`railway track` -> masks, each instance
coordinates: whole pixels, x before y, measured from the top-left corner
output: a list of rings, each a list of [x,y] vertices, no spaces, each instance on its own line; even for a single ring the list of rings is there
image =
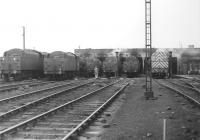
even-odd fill
[[[104,85],[100,84],[90,84],[87,88],[83,88],[77,89],[72,92],[68,92],[68,94],[63,94],[59,96],[49,99],[42,103],[27,109],[18,115],[13,116],[9,120],[6,116],[0,123],[0,126],[10,126],[5,129],[0,131],[0,135],[2,140],[7,139],[19,140],[28,139],[46,139],[44,140],[51,139],[67,139],[77,133],[93,119],[95,118],[98,113],[102,111],[103,108],[107,105],[127,86],[127,82],[118,81],[113,83]],[[12,122],[19,122],[20,118],[24,116],[30,116],[30,114],[35,114],[30,117],[15,125],[12,124]]]
[[[24,82],[20,83],[22,82],[18,83],[6,84],[0,86],[0,92],[13,90],[17,89],[22,86],[26,85],[30,87],[34,86],[41,85],[49,83],[52,83],[56,81],[31,81],[29,82]]]
[[[26,82],[30,82],[32,80],[28,80],[18,81],[4,81],[4,80],[0,78],[0,86],[2,84],[6,84],[11,83],[9,84],[17,83]]]
[[[160,85],[169,89],[177,93],[185,98],[196,105],[196,106],[200,107],[200,91],[197,89],[192,87],[186,86],[182,84],[175,82],[163,80],[161,81],[160,79],[159,81],[155,80],[154,81]]]
[[[187,86],[189,88],[194,88],[198,89],[199,88],[195,85],[198,84],[198,83],[190,79],[187,79],[183,78],[185,79],[180,78],[182,79],[179,78],[177,79],[173,79],[173,82],[176,82],[173,84],[178,84],[183,86]],[[166,80],[170,82],[171,79]]]
[[[198,88],[193,84],[195,83],[190,80],[188,81],[189,80],[178,79],[177,80],[181,82],[185,85],[193,88]]]
[[[185,76],[181,75],[177,75],[177,77],[183,78],[186,79],[200,83],[200,77],[198,76],[194,76],[196,77],[187,75]]]
[[[198,89],[200,89],[200,82],[189,79],[184,80],[182,79],[179,80],[185,83],[185,84],[191,87]]]
[[[189,86],[184,86],[186,85],[180,83],[180,81],[170,81],[172,80],[168,81],[172,86],[174,85],[178,87],[176,88],[178,88],[184,92],[186,92],[186,94],[198,100],[199,102],[200,100],[200,90],[196,88],[193,84],[186,82],[187,83],[185,84]]]
[[[8,118],[13,116],[14,115],[23,111],[30,108],[42,103],[55,97],[63,94],[67,91],[80,87],[85,85],[90,82],[86,82],[82,84],[79,83],[81,82],[73,82],[65,84],[64,84],[57,86],[40,90],[24,94],[1,100],[0,103],[1,107],[0,108],[0,120],[6,120],[3,118]],[[4,127],[0,127],[0,130],[4,129]]]
[[[6,102],[5,101],[7,102],[15,99],[20,99],[22,97],[29,95],[36,94],[40,92],[50,92],[51,90],[65,86],[65,85],[70,83],[77,82],[76,80],[71,80],[73,81],[64,81],[52,83],[48,83],[44,85],[38,86],[36,88],[32,89],[30,88],[26,90],[22,90],[10,92],[4,92],[0,93],[0,106],[2,101]]]
[[[31,80],[17,81],[8,81],[8,82],[1,80],[0,82],[0,86],[8,85],[11,84],[9,85],[15,84],[19,84],[33,81],[37,81],[35,80]]]

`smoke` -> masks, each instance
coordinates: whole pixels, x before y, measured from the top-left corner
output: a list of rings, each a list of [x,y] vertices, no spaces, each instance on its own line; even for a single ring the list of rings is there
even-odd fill
[[[116,48],[118,49],[113,49],[109,54],[112,56],[116,56],[116,52],[120,53],[118,54],[123,53],[124,55],[128,54],[127,51],[128,53],[128,49]]]
[[[185,55],[193,57],[194,56],[200,56],[200,48],[152,48],[152,53],[154,53],[156,51],[161,51],[167,54],[168,55],[171,50],[172,54],[172,57],[177,57],[178,60],[180,60],[182,56],[182,55],[186,54]],[[107,54],[110,56],[114,56],[114,57],[116,56],[116,52],[121,53],[123,53],[124,56],[130,56],[132,52],[134,56],[135,55],[140,56],[144,58],[146,56],[145,51],[145,49],[143,48],[126,49],[122,48],[124,49],[118,48],[118,49],[114,49]]]
[[[169,48],[165,49],[168,51],[172,51],[172,55],[173,57],[177,57],[177,59],[181,59],[182,55],[184,55],[184,54],[191,57],[196,56],[200,56],[200,49],[198,48]]]

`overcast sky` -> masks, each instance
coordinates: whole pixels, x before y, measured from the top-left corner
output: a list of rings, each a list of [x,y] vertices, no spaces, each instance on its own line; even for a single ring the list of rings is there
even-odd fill
[[[82,48],[140,48],[144,47],[145,38],[144,37],[144,5],[145,0],[0,0],[0,57],[3,53],[6,50],[14,48],[22,48],[22,26],[26,26],[26,48],[35,49],[40,51],[51,52],[56,50],[73,52],[74,49],[79,47]],[[200,47],[200,0],[152,0],[152,11],[153,47],[169,48],[176,47],[185,47],[190,44],[194,44],[196,47]]]

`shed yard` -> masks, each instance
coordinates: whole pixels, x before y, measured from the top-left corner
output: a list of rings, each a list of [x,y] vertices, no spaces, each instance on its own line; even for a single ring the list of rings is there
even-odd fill
[[[93,140],[163,140],[163,120],[166,119],[166,140],[200,140],[200,113],[199,109],[182,97],[178,95],[172,91],[160,86],[157,83],[153,82],[153,86],[154,96],[159,98],[155,100],[145,100],[144,96],[145,84],[145,78],[134,78],[132,82],[128,88],[124,90],[124,94],[118,99],[118,105],[113,105],[87,130],[78,138],[82,140],[88,139]],[[116,108],[118,109],[113,109],[113,106]]]

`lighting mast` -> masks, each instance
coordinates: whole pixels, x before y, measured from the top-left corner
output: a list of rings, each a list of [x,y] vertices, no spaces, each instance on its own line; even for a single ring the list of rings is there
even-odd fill
[[[145,60],[146,71],[145,69],[146,77],[146,90],[144,94],[145,98],[148,99],[153,99],[154,97],[154,95],[152,89],[152,68],[151,64],[152,48],[152,40],[151,23],[151,0],[145,0],[145,51],[146,55]]]

